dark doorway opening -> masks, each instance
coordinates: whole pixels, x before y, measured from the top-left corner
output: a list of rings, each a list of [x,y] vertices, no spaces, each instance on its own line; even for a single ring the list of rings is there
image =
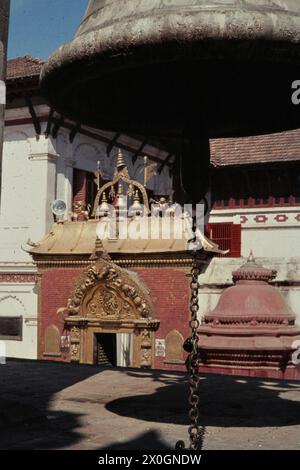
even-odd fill
[[[115,367],[117,364],[116,341],[116,334],[106,333],[101,334],[95,334],[95,364],[105,366],[110,366]]]

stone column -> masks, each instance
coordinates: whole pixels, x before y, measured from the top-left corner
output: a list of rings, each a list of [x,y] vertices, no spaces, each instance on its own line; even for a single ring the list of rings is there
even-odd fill
[[[51,204],[56,198],[56,165],[58,157],[56,150],[51,140],[44,137],[46,136],[40,136],[38,140],[32,138],[31,145],[31,152],[29,156],[30,166],[30,171],[32,180],[33,190],[32,197],[38,194],[38,198],[32,199],[31,216],[35,222],[35,226],[32,226],[32,234],[30,238],[34,238],[36,240],[40,240],[49,230],[53,223],[53,215],[51,211]]]

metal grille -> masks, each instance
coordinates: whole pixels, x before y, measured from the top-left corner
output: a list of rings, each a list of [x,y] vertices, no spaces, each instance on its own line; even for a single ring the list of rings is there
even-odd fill
[[[225,223],[211,223],[206,225],[206,235],[213,241],[218,244],[220,249],[225,250],[229,250],[229,253],[226,255],[220,255],[218,256],[235,257],[241,257],[241,224]]]

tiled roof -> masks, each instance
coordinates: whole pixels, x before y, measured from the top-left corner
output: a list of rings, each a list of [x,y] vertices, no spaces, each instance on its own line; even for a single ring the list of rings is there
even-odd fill
[[[9,60],[7,66],[7,80],[13,80],[17,79],[28,78],[36,76],[39,76],[41,68],[44,63],[41,59],[28,55],[24,56]]]
[[[248,164],[257,164],[278,162],[287,162],[300,160],[300,129],[265,135],[248,137],[211,140],[211,161],[214,166],[219,167]]]

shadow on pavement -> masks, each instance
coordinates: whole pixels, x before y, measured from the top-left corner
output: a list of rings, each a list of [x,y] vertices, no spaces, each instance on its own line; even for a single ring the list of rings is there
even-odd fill
[[[81,438],[80,429],[80,419],[81,415],[67,412],[56,412],[50,409],[51,398],[57,393],[96,374],[102,373],[100,368],[96,367],[50,362],[11,360],[4,366],[0,366],[0,449],[40,449],[61,448],[79,442]]]
[[[107,451],[116,450],[170,450],[170,448],[165,444],[161,438],[160,434],[155,430],[151,430],[133,439],[122,443],[118,443],[107,447],[98,449],[99,451],[103,450]]]
[[[300,384],[296,382],[288,382],[272,380],[218,375],[206,375],[201,378],[199,389],[200,401],[200,417],[199,421],[202,426],[227,427],[237,426],[258,427],[276,427],[300,424],[300,402],[292,399],[282,398],[281,394],[288,391],[299,393],[300,389]],[[158,384],[165,385],[158,387],[154,394],[131,396],[110,401],[106,406],[108,410],[121,416],[125,416],[147,421],[156,422],[188,425],[188,419],[187,415],[188,409],[187,400],[188,388],[184,379],[176,380],[170,384],[170,379],[164,379],[166,375],[154,372],[150,374]],[[150,373],[146,373],[130,371],[122,371],[130,376],[148,377]]]
[[[118,369],[109,373],[114,382],[114,395],[118,396],[117,384],[126,377],[125,397],[113,399],[107,381],[107,374],[101,375],[106,370],[98,367],[69,364],[25,361],[19,362],[13,361],[0,368],[0,449],[58,449],[75,447],[88,449],[90,444],[83,432],[83,419],[88,416],[85,406],[94,407],[93,403],[101,404],[113,414],[111,421],[122,437],[122,421],[118,417],[132,418],[144,422],[137,430],[138,436],[121,443],[113,444],[105,449],[168,449],[167,445],[157,428],[157,423],[175,425],[188,425],[187,385],[185,374],[157,371],[145,371],[129,369]],[[233,427],[273,427],[290,426],[300,424],[300,405],[299,398],[300,384],[296,382],[282,382],[274,380],[227,376],[207,375],[202,377],[200,384],[200,424],[205,428],[209,426],[228,428]],[[98,375],[91,392],[89,382],[64,399],[64,404],[59,411],[55,411],[51,405],[55,394],[67,388],[84,381],[94,375]],[[106,432],[101,426],[101,416],[96,415],[96,439],[101,440],[101,435]],[[149,388],[154,393],[146,394],[145,380],[152,384]],[[66,409],[68,400],[75,406],[72,411]],[[106,391],[100,386],[105,379]],[[93,420],[93,407],[88,418]],[[94,443],[100,451],[101,442]],[[140,395],[137,390],[139,382],[141,384]]]

